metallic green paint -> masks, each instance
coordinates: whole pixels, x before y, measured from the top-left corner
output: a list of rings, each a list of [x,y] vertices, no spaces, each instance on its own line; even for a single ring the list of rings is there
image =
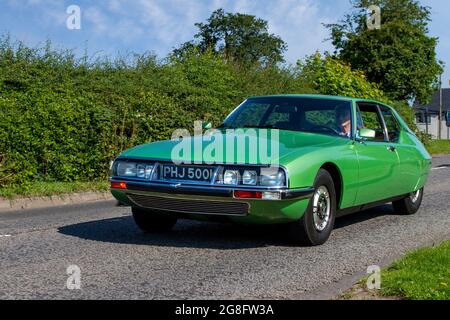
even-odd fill
[[[279,130],[279,158],[273,160],[287,169],[289,176],[289,188],[301,188],[312,187],[318,172],[321,167],[333,168],[338,175],[335,179],[339,198],[338,209],[344,209],[378,201],[410,193],[423,187],[426,183],[431,165],[431,157],[418,139],[395,110],[391,109],[401,126],[401,132],[397,142],[380,142],[320,134]],[[233,221],[241,223],[252,223],[261,224],[280,223],[298,220],[304,213],[309,203],[308,199],[296,200],[271,201],[259,200],[245,200],[251,207],[250,214],[245,217],[228,217]],[[140,158],[172,161],[172,148],[178,143],[174,141],[162,141],[135,147],[126,151],[119,156],[123,158]],[[318,95],[283,95],[278,97],[333,99],[352,101],[353,123],[356,123],[356,102],[380,103],[376,101],[343,97],[334,97]],[[112,190],[112,194],[121,202],[132,205],[126,195],[127,190]],[[216,160],[207,157],[203,159],[201,152],[193,152],[191,157],[179,160],[205,162]],[[206,147],[211,141],[200,136],[191,138]],[[249,159],[248,165],[270,165]],[[186,215],[192,219],[204,219],[209,217],[195,215]],[[356,138],[356,129],[354,125],[352,136]],[[197,199],[197,196],[184,196],[190,198]]]

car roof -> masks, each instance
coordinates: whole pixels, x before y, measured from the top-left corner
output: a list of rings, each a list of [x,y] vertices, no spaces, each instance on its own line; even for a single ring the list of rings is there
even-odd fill
[[[379,103],[385,105],[387,104],[375,100],[359,98],[344,96],[323,95],[321,94],[279,94],[277,95],[255,96],[249,97],[249,99],[262,98],[295,98],[306,98],[325,99],[329,99],[347,101],[351,100],[352,101],[370,102]]]

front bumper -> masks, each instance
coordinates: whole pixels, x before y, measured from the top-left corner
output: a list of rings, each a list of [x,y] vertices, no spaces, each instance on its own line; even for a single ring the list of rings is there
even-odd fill
[[[232,221],[246,223],[280,223],[298,220],[303,214],[314,191],[313,188],[288,189],[286,188],[278,189],[256,188],[252,189],[246,188],[205,185],[184,185],[169,183],[132,181],[111,178],[111,182],[126,182],[127,189],[110,189],[116,199],[133,207],[139,207],[175,215],[189,219],[204,220],[214,217],[225,217]],[[280,194],[280,200],[244,199],[235,199],[233,195],[235,190],[242,190],[259,192],[264,191]]]

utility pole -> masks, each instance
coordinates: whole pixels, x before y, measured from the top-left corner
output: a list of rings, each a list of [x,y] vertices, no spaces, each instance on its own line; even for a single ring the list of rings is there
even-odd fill
[[[443,109],[442,102],[442,73],[440,76],[439,96],[440,94],[439,110],[439,114],[438,121],[439,119],[438,134],[438,140],[442,139],[441,133],[442,131],[442,107]]]

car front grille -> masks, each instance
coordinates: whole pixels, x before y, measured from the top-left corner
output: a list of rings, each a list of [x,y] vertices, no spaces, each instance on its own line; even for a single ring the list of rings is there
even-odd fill
[[[169,198],[137,194],[128,194],[128,197],[138,206],[150,209],[183,213],[185,213],[215,215],[224,215],[241,216],[249,214],[249,204],[242,202],[207,201],[201,200],[193,200]]]

